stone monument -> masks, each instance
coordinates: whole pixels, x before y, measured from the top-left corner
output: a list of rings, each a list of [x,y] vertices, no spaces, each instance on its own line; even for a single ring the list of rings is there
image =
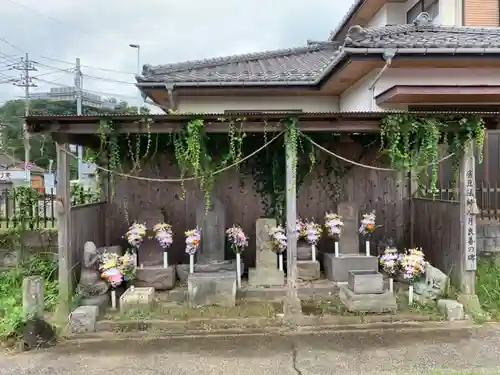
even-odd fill
[[[150,239],[149,232],[140,247],[138,253],[138,266],[133,284],[138,287],[151,287],[157,290],[170,290],[175,287],[176,275],[176,267],[172,265],[164,267],[163,255],[164,251],[154,237]],[[164,221],[163,215],[151,215],[138,221],[145,224],[150,233],[155,225]]]
[[[344,225],[339,241],[339,257],[335,257],[334,253],[324,253],[324,266],[325,276],[330,280],[336,282],[347,282],[349,271],[378,271],[378,258],[374,256],[368,256],[359,253],[359,224],[360,224],[357,204],[353,202],[340,202],[338,209],[339,214],[342,218]]]
[[[110,287],[109,284],[102,280],[99,270],[99,262],[100,256],[94,243],[89,241],[84,244],[84,249],[83,260],[81,270],[80,281],[78,287],[78,291],[82,297],[81,304],[84,305],[98,306],[101,312],[109,304],[109,298],[108,291]]]
[[[225,232],[226,228],[225,215],[225,211],[223,203],[212,195],[210,208],[207,213],[204,200],[198,208],[196,214],[196,219],[197,225],[201,230],[201,241],[200,246],[196,254],[196,261],[194,267],[194,273],[214,273],[228,271],[236,273],[236,260],[225,260]],[[186,282],[189,274],[189,264],[182,264],[177,266],[177,274],[181,282]],[[240,270],[244,271],[243,263]]]
[[[269,229],[277,226],[276,219],[261,218],[256,220],[256,268],[249,269],[249,286],[284,286],[284,271],[280,271],[277,267],[277,255],[272,249],[271,239],[269,235]]]
[[[413,283],[414,287],[414,293],[419,296],[421,296],[416,298],[421,298],[429,300],[435,300],[439,298],[444,295],[448,286],[449,280],[447,275],[437,268],[427,263],[425,270],[425,279]]]
[[[348,271],[348,281],[347,285],[343,284],[338,286],[340,287],[339,295],[342,302],[347,308],[351,312],[379,313],[390,312],[395,312],[397,308],[396,298],[392,290],[385,290],[383,276],[376,271]]]

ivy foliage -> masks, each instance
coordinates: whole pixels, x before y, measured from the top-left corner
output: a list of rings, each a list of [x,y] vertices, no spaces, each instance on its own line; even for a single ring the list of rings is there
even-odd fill
[[[424,181],[430,172],[430,188],[432,192],[436,191],[439,156],[438,151],[440,145],[445,145],[447,153],[451,155],[453,174],[456,181],[460,161],[465,152],[467,145],[474,140],[479,153],[479,159],[481,163],[485,132],[484,121],[478,116],[468,116],[421,117],[410,114],[390,114],[382,121],[381,134],[381,147],[389,155],[392,168],[402,171],[411,171],[417,173],[420,182]]]

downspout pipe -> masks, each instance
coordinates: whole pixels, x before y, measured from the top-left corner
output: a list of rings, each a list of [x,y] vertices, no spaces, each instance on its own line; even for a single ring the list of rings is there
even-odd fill
[[[383,56],[386,62],[384,66],[379,73],[378,73],[369,89],[371,91],[373,91],[376,85],[384,73],[390,66],[394,57],[396,56],[396,49],[391,49],[393,50],[388,50],[384,51]]]

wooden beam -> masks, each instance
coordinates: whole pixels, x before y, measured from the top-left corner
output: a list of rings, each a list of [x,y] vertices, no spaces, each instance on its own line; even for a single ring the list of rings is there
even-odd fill
[[[459,192],[460,208],[461,233],[460,250],[461,265],[460,270],[460,287],[462,292],[466,294],[475,294],[475,282],[477,262],[477,257],[476,246],[477,242],[476,235],[476,219],[477,211],[475,181],[475,159],[473,145],[471,141],[466,147],[465,153],[460,164],[460,188]]]
[[[380,121],[376,119],[348,120],[339,119],[336,120],[303,121],[300,125],[300,129],[305,132],[342,132],[377,133],[380,129]],[[137,123],[115,123],[115,130],[117,133],[132,134],[143,133],[168,133],[177,132],[185,128],[187,122],[155,122],[148,127]],[[73,124],[65,124],[61,127],[57,124],[50,125],[45,128],[44,132],[56,132],[60,134],[97,135],[100,129],[98,123],[77,123]],[[270,123],[266,125],[262,122],[243,122],[242,127],[244,131],[258,133],[278,131],[284,130],[284,124]],[[229,131],[228,122],[210,122],[206,124],[206,131],[209,133],[225,133]]]
[[[69,303],[72,291],[72,265],[71,248],[70,225],[70,210],[71,206],[70,195],[70,166],[68,154],[69,148],[68,144],[64,143],[56,143],[57,159],[57,173],[56,196],[57,230],[58,228],[58,270],[59,292],[59,309],[60,313],[67,317],[69,313]]]
[[[297,160],[297,150],[290,141],[289,134],[286,134],[286,218],[287,250],[287,299],[285,306],[284,313],[293,320],[296,315],[301,314],[301,306],[298,294],[297,280],[298,276],[297,259],[297,235],[296,230],[297,210],[296,206],[297,190],[296,171],[294,165]]]

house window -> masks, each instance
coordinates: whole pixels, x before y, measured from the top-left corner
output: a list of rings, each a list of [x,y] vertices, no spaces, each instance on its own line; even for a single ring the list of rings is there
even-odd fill
[[[430,15],[431,19],[435,19],[439,14],[439,0],[419,0],[407,13],[407,23],[410,24],[415,20],[420,13],[425,12]]]

